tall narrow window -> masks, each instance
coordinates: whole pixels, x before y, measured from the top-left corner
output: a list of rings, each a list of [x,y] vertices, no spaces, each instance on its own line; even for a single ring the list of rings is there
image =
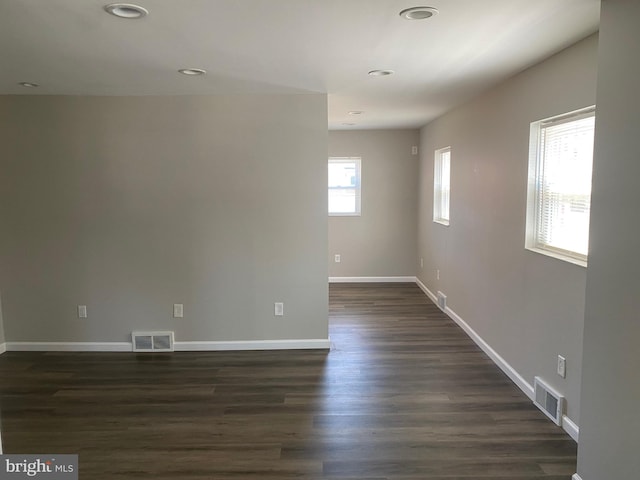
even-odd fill
[[[330,216],[359,216],[361,213],[361,159],[356,157],[342,158],[333,158],[329,158],[328,169],[328,211]]]
[[[445,225],[449,225],[450,219],[450,173],[451,151],[451,147],[447,147],[435,151],[434,168],[434,202],[433,221]]]
[[[595,106],[575,112],[531,123],[526,248],[578,264],[586,265],[588,251],[590,206],[595,118]]]

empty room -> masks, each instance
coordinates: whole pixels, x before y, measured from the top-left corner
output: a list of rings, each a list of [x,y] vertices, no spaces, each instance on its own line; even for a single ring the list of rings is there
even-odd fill
[[[639,319],[638,315],[640,207],[640,98],[637,93],[640,2],[627,0],[435,0],[423,3],[389,0],[142,0],[130,3],[89,0],[0,0],[0,478],[164,479],[491,480],[622,480],[638,478],[640,440]]]

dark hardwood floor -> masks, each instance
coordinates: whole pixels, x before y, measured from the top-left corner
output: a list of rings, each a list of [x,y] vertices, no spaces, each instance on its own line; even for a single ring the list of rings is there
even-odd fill
[[[183,353],[147,355],[112,353],[6,353],[0,357],[0,408],[5,453],[79,453],[81,479],[280,479],[446,480],[467,479],[569,480],[576,466],[576,444],[532,405],[529,399],[413,284],[334,284],[330,286],[331,351],[286,351]]]

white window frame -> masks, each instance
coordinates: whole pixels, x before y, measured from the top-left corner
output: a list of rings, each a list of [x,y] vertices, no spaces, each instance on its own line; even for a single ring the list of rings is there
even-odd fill
[[[330,196],[332,190],[336,190],[349,189],[347,190],[355,189],[355,211],[349,212],[329,211],[328,216],[361,216],[361,157],[329,157],[328,162],[329,164],[344,163],[355,164],[355,174],[356,172],[355,186],[349,187],[328,186],[328,195]]]
[[[527,211],[525,249],[581,266],[586,267],[588,259],[587,255],[546,244],[539,233],[542,228],[543,217],[540,210],[544,173],[544,153],[542,149],[542,139],[544,129],[550,126],[559,125],[595,116],[595,105],[531,123],[530,129],[529,167],[527,197]]]
[[[434,159],[434,190],[433,213],[433,222],[448,226],[450,225],[450,202],[451,196],[450,192],[451,188],[451,146],[435,150]]]

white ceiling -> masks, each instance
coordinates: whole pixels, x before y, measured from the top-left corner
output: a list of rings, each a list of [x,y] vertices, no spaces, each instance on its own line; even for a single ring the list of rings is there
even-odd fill
[[[125,20],[106,14],[103,8],[110,0],[0,0],[0,94],[91,95],[203,95],[233,93],[288,93],[327,92],[329,100],[329,128],[416,128],[491,86],[598,30],[600,0],[128,0],[147,8],[151,14],[140,20]],[[418,5],[436,6],[441,13],[429,20],[407,21],[398,16],[401,9]],[[176,72],[188,66],[207,69],[207,76],[187,77]],[[397,73],[387,77],[371,77],[366,74],[371,69],[392,69]],[[34,82],[41,85],[34,90],[19,86],[19,82]],[[363,116],[349,116],[349,110],[364,110]],[[344,122],[355,122],[357,126],[345,127]]]

